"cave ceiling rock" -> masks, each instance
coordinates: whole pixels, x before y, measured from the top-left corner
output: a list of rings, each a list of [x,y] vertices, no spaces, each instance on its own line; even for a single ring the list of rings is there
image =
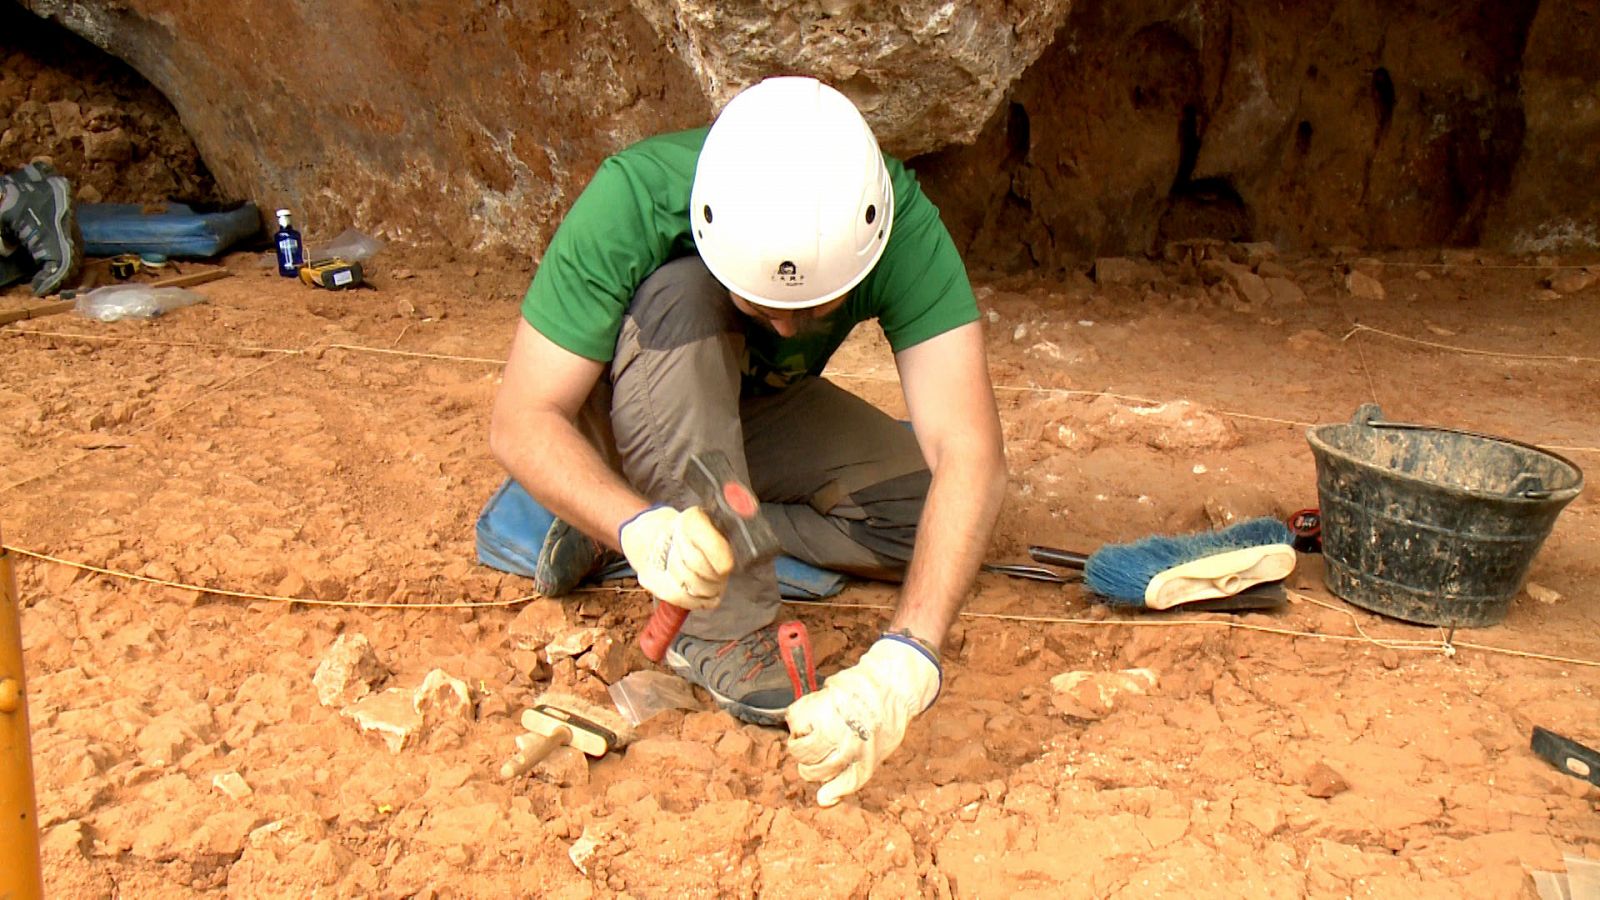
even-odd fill
[[[1015,82],[1052,41],[1071,7],[1071,0],[902,0],[878,3],[861,0],[632,0],[634,6],[687,65],[716,109],[741,89],[771,74],[809,74],[840,88],[860,106],[885,150],[905,158],[953,144],[971,143]]]

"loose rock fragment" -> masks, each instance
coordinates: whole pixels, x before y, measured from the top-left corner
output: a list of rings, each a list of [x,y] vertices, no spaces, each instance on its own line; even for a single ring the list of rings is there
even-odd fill
[[[517,649],[539,650],[549,643],[567,626],[565,613],[559,601],[541,598],[528,603],[507,626],[507,635]]]
[[[194,735],[186,726],[171,715],[165,715],[154,720],[139,732],[135,740],[140,752],[139,757],[147,766],[162,767],[175,763],[194,744]]]
[[[41,850],[46,857],[61,855],[88,856],[93,842],[86,833],[82,823],[77,820],[67,820],[61,824],[49,829],[41,839]]]
[[[588,651],[578,658],[577,664],[580,669],[591,671],[607,684],[614,684],[627,674],[627,643],[617,640],[608,633],[603,633],[594,642]]]
[[[1576,293],[1585,289],[1594,284],[1599,276],[1587,270],[1580,270],[1550,277],[1547,282],[1548,287],[1557,294],[1566,295]]]
[[[1242,264],[1220,261],[1208,261],[1201,266],[1202,275],[1208,283],[1220,281],[1231,286],[1240,297],[1253,304],[1260,304],[1268,302],[1272,299],[1272,294],[1265,280]]]
[[[1292,305],[1302,303],[1305,299],[1305,293],[1297,283],[1287,278],[1279,277],[1268,277],[1263,280],[1275,305]]]
[[[1064,715],[1075,718],[1094,720],[1102,719],[1114,709],[1121,695],[1144,695],[1154,688],[1157,682],[1157,674],[1150,669],[1141,668],[1118,671],[1104,672],[1076,671],[1059,674],[1052,678],[1050,684],[1054,692],[1052,699],[1055,708]]]
[[[374,686],[390,673],[378,659],[368,639],[360,633],[341,634],[325,654],[313,677],[320,704],[331,707],[347,705],[368,695]]]
[[[465,682],[451,676],[438,668],[429,672],[413,695],[412,705],[414,710],[426,723],[435,724],[443,721],[470,720],[472,716],[472,705],[470,691]]]
[[[580,872],[587,876],[589,872],[588,865],[598,851],[604,836],[591,833],[590,829],[586,826],[581,835],[569,849],[569,858]]]
[[[1542,604],[1556,604],[1564,598],[1559,592],[1534,582],[1528,582],[1524,588],[1529,597]]]
[[[230,771],[214,776],[212,783],[215,788],[234,800],[240,800],[251,795],[253,790],[238,772]]]
[[[1148,406],[1128,406],[1108,400],[1096,402],[1093,407],[1109,406],[1111,412],[1103,422],[1090,423],[1096,437],[1133,443],[1141,443],[1156,449],[1190,451],[1213,449],[1231,449],[1240,443],[1241,437],[1231,422],[1222,416],[1190,400],[1179,400]]]
[[[604,629],[597,627],[586,627],[566,630],[555,635],[543,650],[547,660],[552,665],[564,659],[574,659],[582,655],[607,635]]]
[[[341,714],[354,720],[362,730],[377,733],[393,753],[399,753],[423,725],[423,717],[415,709],[415,693],[395,688],[366,698],[343,710]]]
[[[590,783],[588,759],[583,752],[570,747],[563,747],[556,750],[539,765],[541,777],[561,787],[585,787]]]
[[[1360,271],[1350,271],[1345,278],[1345,285],[1350,294],[1360,299],[1380,301],[1385,299],[1386,293],[1382,283],[1377,279]]]
[[[1331,798],[1349,789],[1350,785],[1344,777],[1325,762],[1319,762],[1311,767],[1306,778],[1306,793],[1312,797],[1324,799]]]
[[[1277,278],[1291,280],[1295,277],[1295,271],[1290,267],[1274,261],[1266,260],[1255,266],[1256,273],[1265,279]]]

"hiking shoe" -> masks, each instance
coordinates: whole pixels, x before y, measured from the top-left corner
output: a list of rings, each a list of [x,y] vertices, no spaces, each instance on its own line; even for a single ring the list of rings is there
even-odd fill
[[[21,243],[38,267],[32,282],[34,293],[42,297],[54,292],[78,272],[83,257],[82,240],[76,221],[68,182],[46,163],[33,163],[0,178],[0,226]]]
[[[707,690],[721,708],[742,721],[765,726],[783,726],[787,708],[796,699],[795,686],[780,657],[778,638],[779,624],[775,623],[742,638],[729,641],[703,639],[680,633],[669,646],[664,661],[678,676]]]
[[[602,544],[557,517],[552,523],[541,546],[534,569],[533,580],[535,590],[544,597],[559,597],[570,593],[588,577],[600,569],[608,555]]]

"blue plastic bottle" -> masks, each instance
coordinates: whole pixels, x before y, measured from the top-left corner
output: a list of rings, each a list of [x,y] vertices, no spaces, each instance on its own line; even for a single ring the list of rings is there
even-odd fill
[[[275,238],[279,274],[285,277],[298,277],[300,268],[305,265],[304,246],[299,231],[292,226],[290,209],[278,209],[276,213],[279,225]]]

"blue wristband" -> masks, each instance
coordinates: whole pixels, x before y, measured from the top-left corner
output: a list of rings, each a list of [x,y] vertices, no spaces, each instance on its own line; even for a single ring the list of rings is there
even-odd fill
[[[943,677],[942,666],[939,653],[932,645],[912,635],[908,631],[900,632],[882,632],[879,639],[892,641],[908,645],[916,650],[933,664],[939,677],[939,686],[933,699],[929,702],[928,707],[932,706],[942,692]]]
[[[622,547],[622,531],[630,524],[647,513],[666,506],[666,504],[654,504],[630,517],[619,525],[617,534],[618,538],[618,546]]]

